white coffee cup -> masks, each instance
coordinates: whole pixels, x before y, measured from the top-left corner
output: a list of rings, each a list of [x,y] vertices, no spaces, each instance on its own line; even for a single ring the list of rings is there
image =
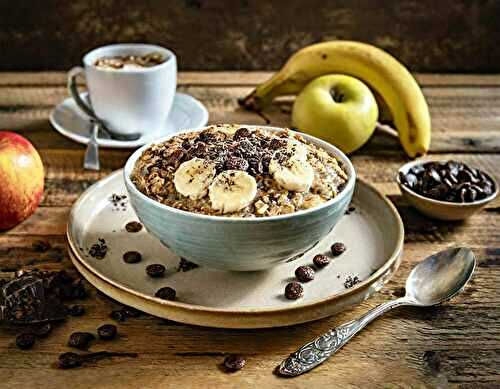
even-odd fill
[[[177,63],[175,54],[169,50],[159,46],[147,44],[112,44],[92,50],[83,57],[84,68],[78,67],[71,69],[68,75],[68,83],[72,96],[84,111],[90,112],[80,105],[86,103],[80,99],[76,87],[76,75],[84,73],[91,103],[91,110],[113,132],[125,135],[160,131],[165,125],[175,96],[177,79]],[[164,56],[165,61],[155,66],[118,69],[99,68],[94,65],[97,60],[103,57],[133,55],[142,56],[152,52],[158,52]]]

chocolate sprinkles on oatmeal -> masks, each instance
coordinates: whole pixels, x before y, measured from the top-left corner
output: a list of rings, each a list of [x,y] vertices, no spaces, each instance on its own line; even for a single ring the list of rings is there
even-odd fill
[[[337,159],[319,147],[305,140],[300,134],[287,130],[276,132],[258,128],[253,130],[235,125],[217,125],[198,132],[191,132],[177,135],[162,143],[153,145],[144,151],[136,163],[130,179],[142,193],[163,204],[186,211],[209,215],[222,215],[230,217],[262,217],[286,214],[315,207],[337,196],[347,181],[347,175]]]

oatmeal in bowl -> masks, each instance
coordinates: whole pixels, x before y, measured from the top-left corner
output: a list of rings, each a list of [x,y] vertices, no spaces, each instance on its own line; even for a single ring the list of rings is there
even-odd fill
[[[251,129],[237,126],[212,126],[202,131],[180,134],[160,143],[155,144],[145,150],[135,164],[131,178],[136,187],[149,198],[171,207],[199,214],[249,218],[281,215],[311,208],[327,202],[337,196],[346,184],[348,176],[336,157],[303,138],[300,134],[287,130],[272,132],[262,128]]]
[[[195,131],[184,131],[159,140],[136,151],[126,163],[124,175],[132,206],[147,229],[178,255],[198,264],[229,270],[260,270],[294,258],[313,246],[331,230],[347,208],[354,190],[355,172],[349,159],[332,145],[308,135],[281,128],[237,125],[214,125]]]

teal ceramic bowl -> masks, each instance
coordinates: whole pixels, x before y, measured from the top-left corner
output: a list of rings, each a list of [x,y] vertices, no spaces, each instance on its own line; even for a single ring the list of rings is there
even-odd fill
[[[345,186],[337,197],[317,207],[284,215],[256,218],[236,218],[202,215],[173,208],[151,199],[138,190],[132,182],[130,176],[136,161],[150,144],[145,145],[132,154],[125,165],[124,174],[130,201],[138,217],[148,231],[176,254],[200,265],[226,270],[243,271],[255,271],[269,268],[283,262],[292,260],[308,250],[329,233],[344,214],[352,198],[356,179],[354,168],[348,157],[331,144],[308,135],[300,134],[305,138],[333,155],[341,162],[349,177]],[[270,131],[282,131],[282,128],[257,126]],[[160,143],[177,134],[173,134],[152,143]],[[246,128],[258,128],[245,125]]]

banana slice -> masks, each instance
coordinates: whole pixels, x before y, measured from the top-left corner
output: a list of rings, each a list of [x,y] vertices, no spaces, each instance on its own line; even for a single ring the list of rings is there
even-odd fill
[[[314,179],[314,171],[311,165],[306,160],[301,158],[299,154],[281,162],[280,158],[272,158],[269,165],[269,171],[273,176],[274,180],[282,187],[288,190],[298,192],[303,192],[308,191],[312,184]]]
[[[183,195],[188,197],[193,200],[200,199],[206,195],[210,184],[213,180],[216,174],[215,165],[211,162],[198,158],[194,158],[182,163],[174,174],[174,180],[173,180],[176,190]]]
[[[286,150],[288,155],[289,154],[293,156],[291,157],[294,158],[302,160],[307,160],[307,154],[308,150],[306,145],[296,140],[290,139],[287,142]]]
[[[212,208],[226,213],[236,212],[252,203],[257,193],[257,185],[255,179],[246,172],[239,170],[227,170],[216,176],[209,188],[209,196]]]

